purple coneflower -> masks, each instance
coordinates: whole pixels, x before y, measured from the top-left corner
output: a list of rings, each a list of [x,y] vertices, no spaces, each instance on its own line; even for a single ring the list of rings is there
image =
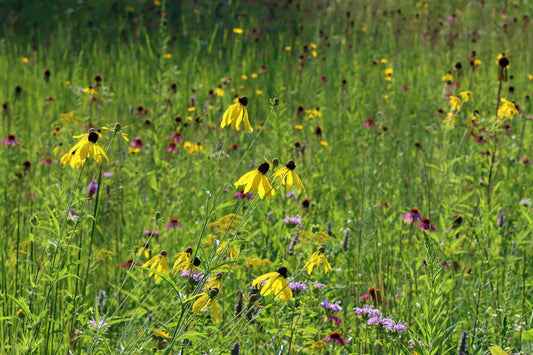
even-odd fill
[[[404,86],[400,89],[403,91],[408,91],[411,89],[409,87],[405,86]]]
[[[422,216],[420,214],[418,209],[416,208],[411,208],[410,211],[403,214],[403,222],[411,224],[417,221],[422,220]]]
[[[171,229],[182,228],[182,224],[179,222],[178,218],[171,218],[170,223],[165,226],[165,230]]]
[[[114,173],[108,172],[103,172],[103,173],[102,175],[107,178],[111,177],[113,174]]]
[[[138,137],[136,137],[131,143],[130,141],[130,146],[136,148],[143,148],[144,146],[142,139]]]
[[[182,136],[180,132],[177,132],[171,135],[170,136],[170,140],[174,141],[178,143],[180,143],[182,140]]]
[[[168,152],[178,152],[179,150],[175,141],[170,141],[168,146],[167,146],[165,150]]]
[[[52,158],[49,158],[48,156],[48,158],[41,160],[41,163],[44,165],[48,165],[53,164],[53,162]]]
[[[323,82],[327,82],[327,77],[323,75],[323,76],[320,77],[320,81]]]
[[[7,138],[2,140],[1,143],[6,146],[20,146],[20,145],[19,141],[16,140],[16,136],[13,134],[9,134]]]
[[[421,223],[418,224],[418,229],[423,229],[427,231],[436,231],[436,230],[435,226],[430,223],[430,219],[428,218],[423,218],[421,222]]]
[[[152,236],[158,236],[159,238],[160,234],[158,231],[144,230],[143,233],[143,235]]]
[[[251,193],[244,193],[244,189],[241,189],[241,190],[233,195],[232,199],[246,199],[250,200],[254,199],[254,195]]]
[[[338,332],[331,332],[328,337],[327,337],[321,340],[325,342],[334,342],[343,345],[347,344],[349,341],[346,339],[341,338],[340,333]]]
[[[376,124],[374,120],[372,119],[370,119],[368,120],[364,123],[365,128],[366,127],[372,127],[376,126]]]
[[[123,268],[128,268],[132,266],[130,265],[138,266],[142,266],[142,264],[138,263],[133,263],[133,259],[129,259],[126,263],[123,263],[119,266]]]

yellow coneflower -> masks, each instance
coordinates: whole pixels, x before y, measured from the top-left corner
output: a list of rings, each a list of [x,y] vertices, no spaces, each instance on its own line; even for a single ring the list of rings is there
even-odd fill
[[[126,142],[129,142],[129,140],[126,133],[123,132],[124,129],[128,127],[127,125],[122,127],[120,123],[117,123],[113,124],[109,124],[106,126],[102,127],[102,129],[107,130],[113,131],[120,135]]]
[[[220,84],[214,91],[214,94],[220,97],[223,97],[224,95],[224,91],[221,86]]]
[[[266,280],[265,284],[261,288],[260,294],[264,296],[268,295],[273,292],[274,297],[279,299],[283,302],[292,299],[292,292],[289,286],[287,278],[287,268],[282,265],[276,272],[272,272],[264,274],[260,276],[253,281],[252,286],[256,286],[260,287],[262,282]]]
[[[144,264],[141,266],[144,267],[149,268],[156,271],[160,273],[167,274],[169,273],[169,270],[166,258],[167,254],[166,250],[162,250],[159,254],[155,256]],[[155,281],[156,280],[161,277],[158,275],[156,273],[154,277]],[[151,277],[154,273],[155,272],[150,272],[148,276],[149,277]]]
[[[219,246],[216,251],[218,253],[220,253],[226,249],[227,246],[227,251],[229,254],[231,260],[235,260],[239,258],[239,253],[230,245],[229,247],[227,242],[221,242]]]
[[[280,184],[276,187],[278,188],[282,185],[286,185],[287,191],[291,189],[294,184],[295,189],[298,190],[302,189],[305,193],[305,189],[301,180],[298,175],[294,172],[296,166],[293,160],[289,160],[285,167],[279,169],[275,171],[273,178],[275,182],[277,179],[281,179],[279,181]]]
[[[171,274],[175,275],[179,270],[186,270],[191,268],[192,258],[191,258],[193,250],[190,246],[183,252],[181,252],[174,255],[175,261],[171,271]]]
[[[69,165],[74,168],[84,164],[87,158],[92,158],[99,163],[102,163],[102,155],[109,163],[109,160],[105,152],[97,142],[100,135],[99,135],[95,129],[90,129],[88,133],[72,137],[75,138],[82,138],[69,152],[62,156],[61,163],[65,165]]]
[[[221,282],[222,274],[220,273],[218,273],[214,276],[216,277],[211,278],[204,288],[207,290],[211,290],[209,289],[215,288],[220,289],[221,287]]]
[[[140,247],[136,254],[139,258],[142,254],[143,255],[148,259],[150,258],[151,248],[150,250],[149,245],[148,243],[144,243],[142,247]]]
[[[244,122],[245,129],[252,133],[253,129],[249,121],[248,114],[246,107],[248,103],[248,98],[245,96],[241,96],[236,103],[232,104],[226,111],[223,116],[223,118],[220,127],[223,128],[231,125],[231,128],[239,131],[240,129],[241,122]]]
[[[266,161],[259,166],[257,170],[252,171],[245,174],[236,182],[234,184],[235,187],[246,185],[244,189],[243,193],[254,192],[257,190],[260,198],[263,199],[266,194],[269,199],[274,195],[274,191],[266,175],[270,168],[270,166]]]
[[[451,111],[455,111],[460,110],[461,106],[461,99],[458,97],[454,96],[450,96],[450,100],[449,102]]]
[[[442,122],[445,123],[449,123],[454,127],[457,121],[456,114],[455,116],[454,112],[449,112],[448,114],[447,112],[446,119]]]
[[[473,111],[471,114],[468,118],[466,124],[468,126],[474,126],[474,124],[478,124],[480,120],[480,116],[478,110]]]
[[[70,111],[72,112],[64,113],[60,114],[60,119],[62,122],[69,123],[75,120],[78,120],[78,118],[75,111]]]
[[[500,106],[498,108],[497,115],[498,119],[497,124],[501,123],[505,118],[512,120],[517,113],[518,115],[518,111],[514,102],[512,102],[503,98],[502,97]]]
[[[307,271],[309,275],[311,274],[314,267],[316,266],[317,268],[322,264],[324,264],[324,272],[326,273],[332,269],[324,254],[325,253],[325,249],[322,245],[315,253],[313,253],[309,260],[304,267]]]
[[[206,310],[210,302],[211,306],[211,310],[214,320],[219,323],[219,314],[217,305],[215,299],[219,292],[219,288],[212,288],[207,292],[201,293],[188,298],[182,303],[186,303],[196,298],[197,298],[192,307],[192,311],[195,312],[202,310]]]
[[[469,100],[472,96],[472,92],[470,91],[464,91],[460,93],[460,95],[463,99],[465,103],[469,101]]]

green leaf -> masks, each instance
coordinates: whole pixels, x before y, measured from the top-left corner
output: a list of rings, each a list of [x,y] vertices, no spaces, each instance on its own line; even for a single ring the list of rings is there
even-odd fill
[[[522,334],[522,340],[527,341],[533,341],[533,328],[523,333]]]
[[[490,347],[489,349],[491,353],[491,355],[510,355],[500,347],[498,346],[492,346],[494,347]]]

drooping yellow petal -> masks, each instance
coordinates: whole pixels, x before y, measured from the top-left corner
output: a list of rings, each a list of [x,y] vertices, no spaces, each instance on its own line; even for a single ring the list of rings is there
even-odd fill
[[[194,302],[192,309],[194,312],[205,309],[209,300],[209,295],[206,293],[202,293],[200,297]]]
[[[217,305],[214,299],[212,299],[211,304],[211,306],[212,314],[216,322],[219,322],[219,318],[220,319]]]

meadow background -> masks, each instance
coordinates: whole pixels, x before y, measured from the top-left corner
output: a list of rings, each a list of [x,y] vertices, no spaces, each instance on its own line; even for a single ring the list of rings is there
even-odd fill
[[[5,1],[0,1],[1,198],[0,330],[2,353],[189,354],[479,354],[532,353],[532,166],[531,96],[533,89],[531,1],[99,1]],[[291,158],[306,189],[290,193],[282,186],[271,199],[233,197],[239,190],[233,185],[244,173],[255,170],[266,159],[284,166]],[[61,164],[61,157],[92,127],[102,132],[98,142],[108,153],[109,163],[89,159],[80,169]],[[201,262],[192,278],[182,271],[174,275],[152,274],[141,265],[165,249],[169,266],[189,246]],[[283,267],[288,267],[288,280],[295,283],[292,299],[282,303],[272,295],[260,296],[251,284],[256,277]],[[246,95],[252,132],[219,127],[225,110],[241,95]],[[193,311],[188,299],[221,273],[217,303],[221,321],[215,321],[210,304],[207,311]],[[333,269],[325,274],[322,266],[309,275],[303,266],[321,245]],[[406,329],[392,329],[358,314],[366,303]],[[428,231],[405,217],[413,207],[436,228]],[[504,98],[516,104],[514,118],[496,113]],[[508,67],[497,61],[504,52]],[[460,107],[452,107],[454,96],[460,100]]]

